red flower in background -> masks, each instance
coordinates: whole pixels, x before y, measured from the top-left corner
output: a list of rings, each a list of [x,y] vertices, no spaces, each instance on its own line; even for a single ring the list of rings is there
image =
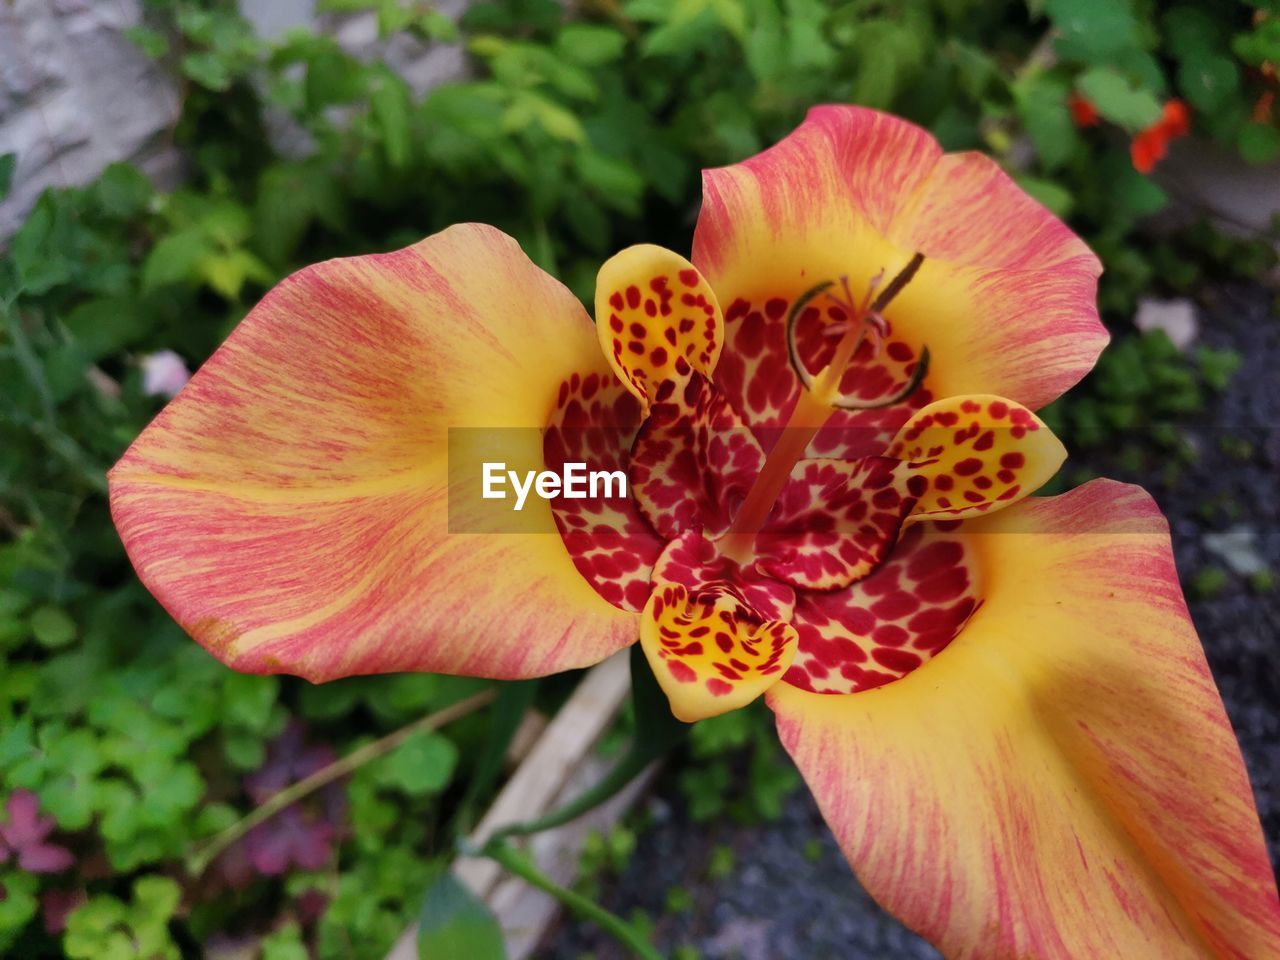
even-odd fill
[[[1175,99],[1167,102],[1164,106],[1160,120],[1134,137],[1131,146],[1131,156],[1134,167],[1144,174],[1150,173],[1167,152],[1169,142],[1187,135],[1190,130],[1190,117],[1188,109],[1182,101]]]
[[[1188,134],[1190,130],[1190,115],[1185,103],[1176,98],[1165,103],[1159,120],[1136,135],[1131,142],[1131,156],[1134,167],[1143,174],[1150,173],[1167,153],[1169,143]],[[1067,100],[1067,106],[1076,127],[1083,128],[1098,126],[1102,120],[1099,112],[1092,102],[1078,93],[1072,93]]]
[[[1073,93],[1068,98],[1067,105],[1075,125],[1082,128],[1096,126],[1100,123],[1100,115],[1092,102],[1077,93]]]

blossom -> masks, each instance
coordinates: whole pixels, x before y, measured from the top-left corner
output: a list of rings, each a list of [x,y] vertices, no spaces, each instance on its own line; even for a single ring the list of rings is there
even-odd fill
[[[172,399],[184,387],[190,378],[190,374],[181,356],[171,350],[161,350],[142,357],[140,363],[143,375],[143,393],[148,396],[164,396]]]
[[[332,860],[334,841],[338,838],[345,815],[346,797],[340,784],[328,784],[310,804],[294,803],[252,828],[241,841],[227,850],[219,859],[220,873],[234,889],[247,885],[256,874],[266,876],[283,875],[293,866],[308,870],[319,870]],[[294,720],[269,745],[262,766],[245,779],[245,790],[260,806],[291,785],[305,779],[336,760],[331,747],[306,743],[304,724]]]
[[[1078,93],[1072,93],[1067,100],[1067,106],[1075,125],[1082,128],[1096,126],[1100,123],[1100,114],[1092,102]]]
[[[955,957],[1264,956],[1280,950],[1280,909],[1243,763],[1179,591],[1164,520],[1143,490],[1102,480],[1057,497],[1029,498],[1066,454],[1035,413],[1087,373],[1107,339],[1094,307],[1099,263],[1086,246],[981,154],[946,154],[923,129],[868,109],[823,106],[780,144],[736,166],[707,171],[691,259],[647,244],[620,252],[599,271],[594,325],[571,294],[492,227],[458,225],[402,251],[315,264],[274,288],[110,472],[112,514],[140,578],[192,636],[236,670],[297,673],[317,682],[365,672],[422,670],[514,680],[585,666],[639,640],[678,717],[695,720],[765,696],[791,753],[854,869],[878,902]],[[493,458],[522,474],[582,460],[630,476],[628,495],[584,500],[530,498],[517,531],[486,533],[486,503],[466,494],[458,469]]]
[[[13,857],[19,869],[32,873],[56,873],[68,869],[74,862],[74,856],[66,848],[46,842],[56,825],[52,817],[39,816],[39,798],[30,791],[20,788],[9,795],[5,808],[5,820],[0,823],[0,864]]]
[[[1190,130],[1190,115],[1186,106],[1181,100],[1173,99],[1165,103],[1159,120],[1136,135],[1131,142],[1131,157],[1134,167],[1140,172],[1149,174],[1165,156],[1170,142],[1187,135]]]

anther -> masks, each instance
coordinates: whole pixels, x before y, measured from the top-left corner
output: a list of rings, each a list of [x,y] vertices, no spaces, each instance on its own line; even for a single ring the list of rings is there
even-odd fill
[[[918,251],[884,288],[879,289],[885,274],[883,269],[872,278],[861,304],[857,302],[850,288],[848,275],[842,275],[838,281],[825,281],[805,292],[793,302],[787,318],[787,342],[790,361],[806,392],[813,394],[819,402],[830,407],[849,410],[878,408],[900,402],[918,389],[926,375],[930,356],[927,347],[922,348],[920,358],[908,383],[893,395],[870,402],[839,392],[839,385],[850,362],[870,336],[873,356],[879,357],[881,341],[889,335],[889,325],[882,313],[912,280],[926,259]],[[799,317],[815,299],[824,295],[849,315],[849,319],[824,325],[821,332],[825,338],[839,337],[830,365],[816,374],[809,371],[799,355],[797,331]]]

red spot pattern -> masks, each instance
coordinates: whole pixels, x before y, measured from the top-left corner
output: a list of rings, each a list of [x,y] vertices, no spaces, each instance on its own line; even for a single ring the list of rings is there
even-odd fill
[[[961,533],[954,532],[955,522],[922,522],[907,528],[884,564],[869,576],[842,590],[827,592],[799,591],[792,621],[799,635],[797,656],[784,680],[804,689],[822,693],[850,693],[875,688],[900,678],[934,657],[954,639],[981,603],[976,558]]]
[[[753,303],[737,298],[725,311],[724,347],[715,373],[716,383],[747,422],[766,452],[773,448],[802,388],[789,360],[786,342],[786,316],[791,302],[780,297]],[[911,415],[934,398],[925,385],[903,402],[881,409],[858,411],[837,411],[809,445],[808,456],[852,459],[879,454]],[[870,383],[899,383],[906,367],[901,359],[909,349],[914,364],[915,348],[890,336],[877,359],[860,350],[851,369],[871,378]],[[887,358],[883,373],[874,370]],[[852,378],[847,376],[848,386],[853,389]],[[812,354],[807,361],[817,362]]]
[[[1028,456],[1034,449],[1045,450],[1044,442],[1054,443],[1035,416],[1019,404],[1004,400],[982,401],[971,399],[935,403],[909,420],[886,451],[886,455],[907,462],[917,484],[915,513],[939,517],[977,516],[1014,499],[1048,479],[1044,474],[1045,457]]]
[[[795,592],[786,584],[761,574],[749,565],[745,566],[721,553],[719,545],[695,531],[690,531],[668,544],[653,567],[653,581],[679,583],[695,593],[712,584],[725,582],[734,584],[744,601],[766,618],[784,620],[791,618],[796,602]]]
[[[760,570],[799,589],[826,590],[843,587],[871,573],[896,541],[902,523],[915,504],[903,475],[895,472],[898,462],[875,456],[857,461],[818,459],[800,461],[756,542],[755,552]]]
[[[943,500],[982,490],[984,503],[1013,489],[1029,458],[1019,447],[1040,428],[1034,418],[1017,404],[966,399],[932,405],[909,422],[886,455],[854,461],[816,459],[799,462],[746,563],[725,555],[718,540],[763,464],[763,454],[725,396],[696,373],[682,385],[665,384],[647,420],[637,431],[638,406],[620,383],[601,384],[599,376],[567,382],[547,437],[548,465],[554,469],[567,458],[631,471],[631,502],[553,501],[558,523],[579,569],[603,596],[625,609],[644,609],[654,587],[680,586],[695,604],[711,597],[703,613],[682,612],[680,624],[667,624],[665,656],[675,681],[704,685],[711,696],[728,696],[735,679],[716,666],[693,668],[693,659],[732,654],[739,633],[702,632],[707,611],[731,594],[741,609],[714,612],[715,617],[742,616],[745,624],[790,623],[798,631],[798,651],[786,679],[816,692],[845,693],[873,688],[905,675],[949,644],[981,601],[972,559],[953,530],[957,521],[919,523],[903,530],[905,520],[925,508],[950,512]],[[617,425],[613,430],[585,429],[603,423]],[[636,436],[628,458],[628,437]]]
[[[631,497],[572,499],[558,497],[549,501],[560,535],[578,571],[605,600],[623,609],[641,611],[648,598],[650,573],[666,541],[655,533]],[[628,471],[631,445],[640,421],[639,403],[616,379],[592,373],[583,378],[576,375],[561,385],[558,402],[544,434],[544,456],[547,469],[560,472],[565,462],[585,462],[590,470]]]
[[[656,641],[651,645],[660,663],[678,684],[700,684],[712,698],[725,697],[741,685],[766,686],[781,677],[795,645],[795,632],[784,621],[770,619],[752,607],[736,584],[720,580],[692,590],[679,582],[658,584],[644,615],[648,622],[643,629]]]
[[[682,386],[668,380],[661,388],[632,449],[630,474],[632,495],[656,531],[667,539],[674,539],[687,530],[700,529],[713,538],[724,532],[764,463],[764,455],[753,435],[722,393],[716,390],[707,379],[695,373]]]
[[[601,311],[607,311],[607,316],[596,316],[605,351],[617,372],[644,402],[652,402],[665,382],[681,382],[696,370],[710,377],[721,349],[722,319],[713,293],[695,269],[678,269],[674,264],[669,271],[633,276],[624,287],[597,298]]]
[[[893,322],[886,318],[884,338],[868,335],[851,359],[842,378],[839,391],[841,395],[865,403],[881,401],[902,392],[914,377],[919,357],[919,349],[894,334]],[[796,338],[800,361],[811,375],[816,375],[831,362],[849,319],[847,310],[820,295],[803,309],[797,319]]]

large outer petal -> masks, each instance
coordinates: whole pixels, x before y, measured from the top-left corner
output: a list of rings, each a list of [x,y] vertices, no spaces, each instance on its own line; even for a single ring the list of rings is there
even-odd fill
[[[927,255],[923,268],[887,311],[896,335],[916,349],[927,343],[934,358],[927,384],[935,397],[974,392],[998,393],[1036,409],[1055,399],[1090,370],[1107,337],[1095,309],[1098,260],[1068,228],[1026,194],[989,158],[977,153],[946,154],[926,131],[898,118],[859,107],[829,106],[814,108],[800,127],[776,146],[737,165],[704,171],[704,203],[696,230],[692,261],[711,283],[721,303],[789,301],[818,282],[848,275],[856,287],[883,269],[892,277],[917,250]],[[728,338],[726,353],[735,348],[735,337]]]
[[[1179,591],[1164,518],[1140,488],[1099,480],[1061,497],[1026,501],[997,515],[964,523],[983,560],[986,601],[946,651],[900,680],[866,693],[824,697],[781,683],[769,693],[782,735],[861,880],[881,903],[953,958],[1095,958],[1280,957],[1280,904],[1241,756]]]
[[[112,515],[141,579],[189,633],[229,665],[248,672],[290,672],[318,681],[359,673],[417,669],[513,679],[591,664],[635,639],[638,619],[605,603],[573,568],[544,500],[531,496],[520,517],[522,533],[457,533],[490,527],[493,515],[479,516],[480,475],[449,483],[448,459],[505,461],[510,469],[542,469],[541,434],[564,380],[574,373],[609,375],[591,323],[571,293],[532,264],[512,239],[489,227],[463,224],[394,253],[331,261],[301,270],[273,290],[137,440],[110,474]]]

